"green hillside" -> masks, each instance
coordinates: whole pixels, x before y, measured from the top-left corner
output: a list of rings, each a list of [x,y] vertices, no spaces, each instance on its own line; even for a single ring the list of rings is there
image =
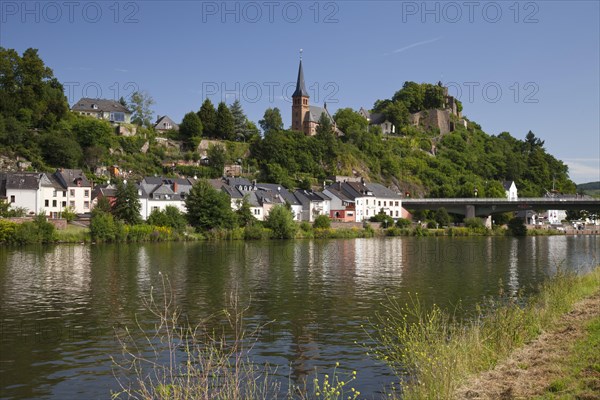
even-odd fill
[[[518,139],[505,132],[497,136],[486,134],[476,122],[467,119],[467,127],[460,126],[453,132],[442,135],[436,130],[410,124],[409,114],[442,105],[438,86],[409,82],[389,99],[380,100],[373,107],[375,111],[383,113],[398,126],[398,135],[386,136],[376,127],[369,127],[366,120],[351,109],[339,109],[334,116],[337,127],[346,134],[339,138],[334,135],[329,121],[322,119],[317,135],[312,137],[284,129],[279,110],[270,108],[259,123],[264,133],[260,137],[256,124],[247,120],[239,103],[227,107],[223,102],[216,107],[209,103],[191,105],[179,131],[165,134],[171,145],[166,145],[149,126],[149,111],[139,99],[131,99],[129,105],[138,124],[136,136],[128,137],[117,136],[107,122],[73,115],[69,110],[62,86],[39,57],[36,50],[30,49],[20,55],[13,50],[0,48],[0,153],[12,159],[19,156],[32,162],[32,170],[49,170],[59,167],[83,168],[91,177],[97,167],[115,165],[137,177],[156,174],[181,174],[209,177],[221,176],[223,164],[240,162],[248,178],[305,188],[320,185],[330,175],[353,175],[380,182],[415,196],[448,197],[473,197],[476,189],[479,197],[504,197],[501,181],[515,180],[521,196],[540,196],[553,186],[563,193],[574,193],[577,187],[568,177],[567,165],[546,152],[543,140],[525,128]],[[184,165],[186,161],[199,160],[197,146],[202,138],[220,139],[222,144],[208,148],[209,165]]]

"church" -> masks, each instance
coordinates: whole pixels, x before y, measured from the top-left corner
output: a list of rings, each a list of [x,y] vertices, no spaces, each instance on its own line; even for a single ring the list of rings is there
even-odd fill
[[[302,57],[300,59],[296,88],[292,96],[292,130],[303,132],[305,135],[312,136],[316,134],[320,119],[323,114],[330,120],[334,131],[337,136],[344,135],[338,128],[332,116],[327,109],[326,102],[323,107],[310,105],[309,100],[310,97],[306,89],[302,61]]]

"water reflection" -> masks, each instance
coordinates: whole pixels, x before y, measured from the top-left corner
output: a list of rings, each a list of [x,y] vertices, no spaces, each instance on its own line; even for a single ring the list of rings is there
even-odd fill
[[[424,304],[436,303],[453,308],[460,299],[467,310],[484,297],[497,295],[500,290],[515,296],[520,290],[525,294],[559,267],[573,266],[581,272],[597,262],[600,237],[525,237],[521,238],[393,238],[348,240],[275,242],[176,243],[116,246],[63,246],[47,248],[0,249],[0,315],[2,323],[0,350],[0,397],[9,399],[32,398],[109,398],[108,390],[115,387],[109,356],[120,350],[113,337],[114,328],[131,327],[136,318],[144,324],[153,324],[153,317],[145,308],[143,300],[163,291],[163,278],[168,277],[167,284],[181,310],[192,324],[231,307],[231,294],[236,293],[242,307],[247,307],[246,322],[252,327],[265,325],[254,348],[254,360],[277,366],[276,374],[286,386],[289,381],[301,385],[316,368],[329,373],[339,360],[342,371],[359,370],[358,379],[352,384],[367,397],[375,396],[393,380],[385,366],[366,356],[365,349],[354,343],[368,341],[364,329],[390,293],[401,298],[409,292],[418,292]]]

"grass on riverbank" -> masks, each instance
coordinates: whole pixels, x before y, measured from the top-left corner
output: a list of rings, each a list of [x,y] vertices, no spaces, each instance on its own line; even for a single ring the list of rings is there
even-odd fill
[[[588,323],[586,327],[586,337],[575,344],[571,351],[572,355],[568,359],[563,361],[560,366],[561,377],[555,380],[548,386],[546,394],[538,398],[548,400],[573,398],[580,399],[600,399],[600,317],[597,317]]]
[[[374,338],[378,344],[374,351],[377,357],[389,365],[396,373],[401,382],[403,399],[428,399],[437,398],[452,399],[458,387],[469,376],[491,368],[513,350],[534,338],[553,324],[559,316],[570,310],[574,303],[595,293],[600,288],[600,266],[584,276],[561,272],[543,284],[538,293],[525,302],[520,299],[509,299],[479,307],[475,316],[461,319],[435,305],[430,309],[425,309],[415,294],[407,304],[400,304],[398,300],[390,298],[385,312],[379,316],[375,324],[376,332]]]

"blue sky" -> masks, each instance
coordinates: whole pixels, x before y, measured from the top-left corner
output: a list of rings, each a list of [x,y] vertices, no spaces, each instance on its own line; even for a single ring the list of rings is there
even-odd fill
[[[371,108],[375,100],[391,97],[406,81],[443,82],[464,102],[464,115],[479,123],[489,135],[507,131],[521,140],[530,129],[546,142],[547,150],[570,165],[571,177],[578,183],[600,180],[600,1],[454,1],[434,2],[408,1],[260,1],[232,2],[210,1],[120,1],[29,2],[0,1],[0,45],[21,52],[30,47],[38,48],[42,57],[65,87],[70,104],[82,97],[127,97],[134,89],[146,90],[155,100],[154,112],[180,120],[187,111],[197,110],[207,95],[215,103],[240,99],[248,117],[257,123],[267,107],[280,107],[286,126],[291,123],[290,96],[297,73],[299,49],[303,49],[305,74],[313,105],[327,102],[330,112],[342,107]]]

